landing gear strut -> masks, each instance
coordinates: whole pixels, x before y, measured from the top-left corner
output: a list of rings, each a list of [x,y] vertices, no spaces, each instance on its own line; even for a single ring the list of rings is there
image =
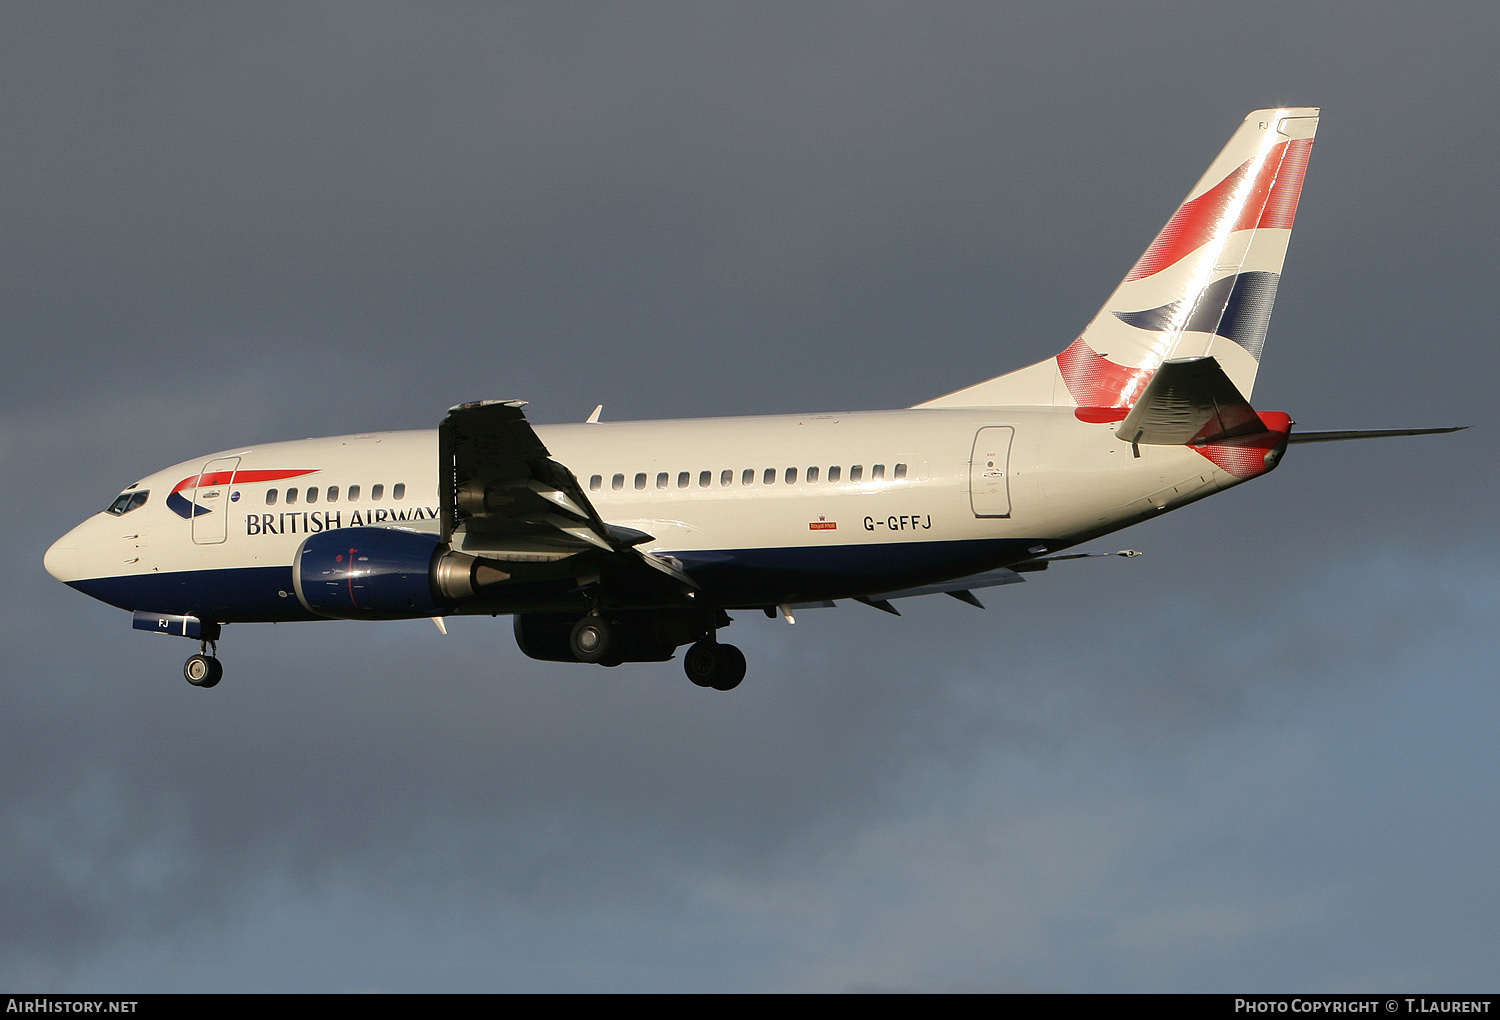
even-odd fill
[[[188,658],[183,667],[184,678],[192,685],[201,688],[211,688],[218,684],[223,675],[223,668],[216,656],[216,645],[219,628],[217,624],[204,624],[205,634],[200,643],[200,652]],[[207,630],[211,625],[212,631]]]
[[[736,646],[705,639],[697,642],[688,649],[683,661],[685,674],[695,685],[722,691],[732,690],[740,684],[746,674],[746,658]]]

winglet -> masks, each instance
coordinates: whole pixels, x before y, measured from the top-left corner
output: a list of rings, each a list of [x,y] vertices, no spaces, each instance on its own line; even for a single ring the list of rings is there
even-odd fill
[[[587,419],[585,423],[594,424],[600,423],[600,419],[604,404],[598,404]]]

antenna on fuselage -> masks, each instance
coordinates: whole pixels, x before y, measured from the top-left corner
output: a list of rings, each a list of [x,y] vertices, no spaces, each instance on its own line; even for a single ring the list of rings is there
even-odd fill
[[[586,423],[595,424],[600,423],[600,417],[602,412],[603,406],[602,404],[596,406],[593,411],[586,420]]]

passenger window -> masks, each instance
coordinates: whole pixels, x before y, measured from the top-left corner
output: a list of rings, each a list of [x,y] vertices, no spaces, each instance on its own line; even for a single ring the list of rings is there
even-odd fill
[[[852,465],[850,471],[849,478],[851,482],[861,482],[863,470],[862,465]]]
[[[370,497],[372,501],[378,501],[382,499],[384,492],[384,486],[380,482],[371,487]]]
[[[882,464],[875,464],[872,469],[872,480],[882,480],[884,477],[885,466]]]
[[[677,487],[680,489],[689,487],[690,481],[690,473],[685,471],[679,473],[677,480]]]
[[[348,487],[347,494],[348,501],[353,502],[358,501],[362,487],[358,484],[353,484]]]
[[[598,474],[595,474],[591,476],[589,483],[589,489],[592,491],[598,491],[602,486],[602,476]]]
[[[841,466],[831,466],[828,471],[828,475],[827,479],[829,483],[834,483],[840,481],[841,475]]]
[[[773,468],[765,468],[763,476],[763,483],[769,485],[774,483],[776,479],[776,470]]]
[[[285,499],[285,503],[288,505],[294,505],[297,501],[298,488],[293,487],[286,490]]]
[[[611,483],[612,490],[617,491],[623,490],[624,486],[625,477],[623,473],[617,473],[612,476]]]
[[[306,492],[306,501],[309,505],[317,502],[319,491],[318,487],[309,487]]]
[[[712,472],[709,470],[700,471],[699,480],[699,486],[705,488],[710,487],[712,480]]]
[[[339,486],[334,485],[327,488],[325,500],[330,503],[334,503],[338,501],[340,491]]]
[[[721,472],[720,481],[721,487],[730,487],[733,483],[733,469],[725,469]]]
[[[894,479],[899,480],[905,479],[907,475],[907,465],[903,463],[899,463],[895,465],[893,475]]]
[[[656,483],[656,488],[661,489],[665,489],[669,487],[669,472],[661,472],[657,474]]]
[[[805,474],[805,480],[809,483],[816,483],[819,479],[819,467],[813,466],[808,468]]]
[[[404,483],[398,483],[393,486],[392,493],[393,499],[398,500],[404,499],[406,487]]]
[[[267,490],[265,502],[269,506],[276,505],[278,498],[278,490],[274,488]]]
[[[785,469],[785,482],[788,484],[792,484],[796,483],[798,476],[798,469],[794,467],[789,467]]]
[[[637,490],[644,490],[647,482],[647,474],[643,472],[635,474],[634,481],[634,488]]]
[[[755,474],[755,469],[744,469],[742,476],[742,484],[748,486],[754,484]]]

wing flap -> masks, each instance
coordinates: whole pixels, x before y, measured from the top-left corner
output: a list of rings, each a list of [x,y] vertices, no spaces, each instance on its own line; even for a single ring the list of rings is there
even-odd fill
[[[552,457],[523,414],[524,400],[492,400],[462,404],[452,408],[439,429],[440,459],[445,481],[440,494],[444,537],[451,540],[456,532],[464,530],[463,545],[483,547],[493,539],[503,548],[508,540],[522,535],[551,536],[562,544],[613,551],[620,547],[588,500],[571,471]]]
[[[624,575],[682,592],[698,586],[680,567],[636,548],[654,537],[635,529],[611,525],[603,521],[569,468],[554,459],[523,414],[524,400],[488,400],[453,406],[439,428],[439,456],[443,482],[440,493],[443,536],[458,550],[502,562],[523,563],[598,576],[602,571],[617,577]],[[578,568],[564,562],[582,556]]]

